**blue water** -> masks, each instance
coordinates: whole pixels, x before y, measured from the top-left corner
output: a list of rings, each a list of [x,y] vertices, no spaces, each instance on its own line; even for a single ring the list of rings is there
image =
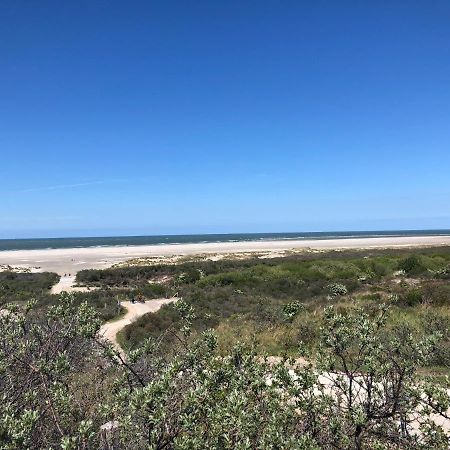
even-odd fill
[[[170,235],[148,236],[130,236],[96,237],[58,238],[18,239],[0,239],[0,251],[11,250],[19,250],[71,248],[114,246],[149,245],[174,244],[226,242],[273,240],[345,239],[355,237],[377,237],[426,236],[450,235],[450,230],[396,230],[392,231],[363,231],[337,232],[259,233],[221,234]]]

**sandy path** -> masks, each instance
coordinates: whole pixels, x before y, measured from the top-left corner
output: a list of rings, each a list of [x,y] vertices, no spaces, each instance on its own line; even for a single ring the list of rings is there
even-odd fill
[[[51,293],[54,294],[59,294],[64,291],[68,291],[70,292],[75,281],[75,276],[61,276],[59,282],[52,287],[51,289]]]
[[[100,289],[97,287],[75,286],[76,280],[76,275],[66,276],[68,275],[64,275],[60,277],[60,281],[51,288],[51,294],[59,294],[63,292],[87,292],[93,290]]]
[[[177,298],[163,298],[161,299],[155,299],[147,301],[144,303],[132,303],[128,301],[121,302],[121,306],[127,310],[126,314],[122,318],[105,323],[100,329],[100,334],[114,345],[119,352],[123,354],[123,350],[118,343],[116,337],[118,332],[122,330],[125,326],[133,322],[146,313],[158,311],[162,306],[177,300]]]

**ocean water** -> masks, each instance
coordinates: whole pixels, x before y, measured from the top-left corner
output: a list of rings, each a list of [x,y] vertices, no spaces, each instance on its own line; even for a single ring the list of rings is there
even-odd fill
[[[271,240],[300,240],[343,239],[358,237],[390,237],[413,236],[437,236],[450,235],[450,230],[395,230],[391,231],[362,231],[340,232],[316,232],[262,233],[218,234],[167,235],[94,237],[54,238],[19,239],[0,239],[0,251],[11,250],[22,250],[45,249],[99,247],[108,246],[122,246],[149,245],[199,243],[228,242]]]

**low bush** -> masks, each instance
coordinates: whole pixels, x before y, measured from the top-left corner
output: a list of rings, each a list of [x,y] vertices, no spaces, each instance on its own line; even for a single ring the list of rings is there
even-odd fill
[[[399,296],[398,301],[399,304],[405,306],[409,307],[413,307],[421,304],[423,300],[423,294],[421,289],[419,288],[412,288],[414,289],[410,289],[403,294]]]
[[[297,314],[304,308],[304,305],[299,301],[295,301],[287,303],[283,307],[283,313],[285,317],[288,321],[292,321]]]
[[[421,258],[417,255],[411,255],[406,258],[401,260],[398,265],[398,269],[403,271],[409,276],[416,276],[424,273],[427,269],[422,263]]]
[[[328,287],[327,287],[330,294],[334,297],[346,295],[348,292],[348,290],[346,286],[342,284],[338,283],[335,283],[328,285]]]

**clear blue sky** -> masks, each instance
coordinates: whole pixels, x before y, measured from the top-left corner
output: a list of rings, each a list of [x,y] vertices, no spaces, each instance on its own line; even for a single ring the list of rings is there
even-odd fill
[[[5,0],[0,3],[0,237],[8,237],[225,232],[352,230],[411,228],[450,228],[450,1],[225,1]]]

